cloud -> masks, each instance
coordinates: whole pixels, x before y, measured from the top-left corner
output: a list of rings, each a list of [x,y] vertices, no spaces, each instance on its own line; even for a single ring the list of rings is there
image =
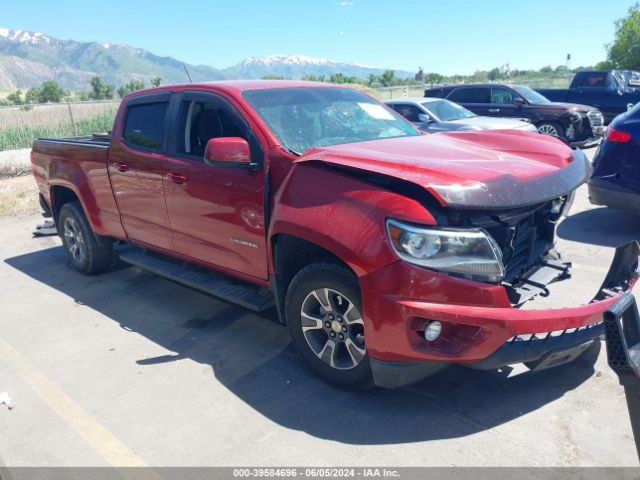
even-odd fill
[[[335,2],[334,1],[335,5],[336,5],[340,7],[350,7],[356,4],[354,3],[356,2],[346,0],[343,0]]]

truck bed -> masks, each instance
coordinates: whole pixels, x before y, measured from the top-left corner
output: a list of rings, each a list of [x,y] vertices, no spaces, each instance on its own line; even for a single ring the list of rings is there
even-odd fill
[[[95,133],[91,135],[66,137],[54,138],[44,137],[36,139],[36,143],[46,142],[47,143],[58,143],[82,146],[104,148],[109,146],[111,135],[109,131],[104,133]]]
[[[42,199],[47,205],[51,205],[52,196],[64,194],[68,195],[73,194],[82,202],[94,230],[97,234],[118,238],[124,236],[120,222],[119,215],[111,189],[107,164],[110,133],[99,133],[94,135],[57,138],[40,138],[34,141],[31,158],[33,174],[39,188]]]

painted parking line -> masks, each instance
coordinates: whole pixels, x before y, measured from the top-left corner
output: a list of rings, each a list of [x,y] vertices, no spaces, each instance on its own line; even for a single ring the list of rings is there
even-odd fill
[[[75,402],[52,381],[39,371],[21,354],[9,344],[0,338],[0,359],[7,363],[32,389],[40,398],[50,408],[65,421],[84,439],[86,443],[108,463],[117,468],[123,477],[129,479],[142,479],[156,480],[161,478],[152,468],[138,468],[134,469],[126,467],[149,467],[144,461],[127,447],[112,433]]]

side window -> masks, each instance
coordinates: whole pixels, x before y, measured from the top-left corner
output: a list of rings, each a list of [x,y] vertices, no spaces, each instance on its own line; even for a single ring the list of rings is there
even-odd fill
[[[462,88],[456,90],[452,92],[448,99],[458,103],[489,103],[489,88]]]
[[[489,103],[496,104],[512,104],[513,100],[513,96],[512,92],[506,89],[500,88],[491,88],[491,102]]]
[[[394,110],[408,120],[412,122],[420,122],[419,115],[423,112],[415,106],[406,104],[396,104],[392,105]]]
[[[163,141],[165,126],[165,118],[169,103],[167,102],[159,102],[155,103],[133,105],[128,108],[125,122],[124,133],[125,142],[132,146],[152,150],[161,150],[163,145]]]
[[[584,74],[580,75],[576,86],[581,87],[607,87],[607,72],[591,72]]]
[[[218,103],[194,100],[182,102],[182,132],[178,147],[179,153],[202,159],[208,141],[213,138],[228,137],[246,137],[245,129],[226,112]]]

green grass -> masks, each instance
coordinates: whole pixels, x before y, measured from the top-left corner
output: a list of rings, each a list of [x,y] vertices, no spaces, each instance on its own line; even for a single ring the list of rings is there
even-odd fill
[[[17,149],[30,147],[35,139],[41,137],[61,137],[75,135],[70,122],[63,122],[44,125],[25,125],[8,128],[0,131],[0,151]],[[114,112],[104,112],[94,116],[76,121],[77,135],[86,135],[97,132],[103,132],[111,130],[113,124]]]

